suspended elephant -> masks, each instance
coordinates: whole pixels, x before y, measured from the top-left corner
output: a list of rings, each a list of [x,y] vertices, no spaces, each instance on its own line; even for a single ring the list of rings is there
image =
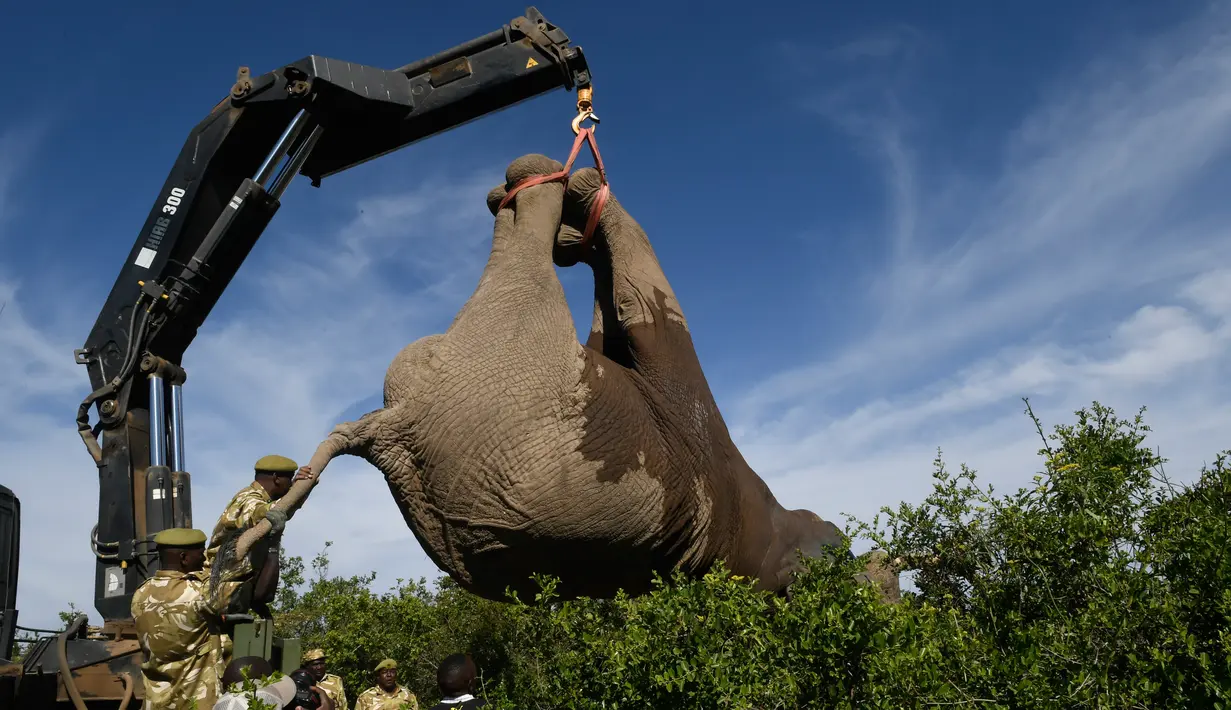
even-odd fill
[[[383,408],[337,427],[312,455],[309,466],[317,475],[338,455],[360,456],[382,472],[406,522],[431,559],[466,589],[487,598],[502,599],[506,588],[532,594],[531,573],[557,575],[562,596],[611,597],[620,588],[634,595],[650,590],[653,572],[702,574],[718,559],[767,590],[784,591],[800,564],[795,550],[816,557],[841,541],[840,529],[809,511],[784,509],[734,445],[701,369],[684,314],[642,228],[612,196],[606,200],[591,241],[583,245],[580,234],[601,179],[593,168],[578,170],[566,181],[527,186],[501,207],[508,190],[528,177],[562,170],[560,162],[533,154],[515,160],[486,200],[495,218],[491,254],[476,289],[446,332],[413,341],[396,356],[386,374]],[[581,344],[553,264],[570,267],[580,261],[592,267],[595,283],[594,317],[587,343]],[[280,505],[293,506],[315,482],[299,484]]]

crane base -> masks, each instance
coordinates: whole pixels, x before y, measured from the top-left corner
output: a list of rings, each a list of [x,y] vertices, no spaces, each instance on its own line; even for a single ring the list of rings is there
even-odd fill
[[[20,661],[0,660],[0,708],[20,708],[24,710],[62,710],[75,706],[62,677],[59,641],[64,636],[64,658],[76,690],[88,710],[134,710],[141,706],[143,695],[140,666],[144,659],[132,620],[107,622],[102,628],[73,624],[62,635],[45,637],[34,644]],[[274,637],[272,620],[259,619],[232,627],[233,657],[258,656],[268,659],[275,669],[287,674],[300,667],[302,653],[299,639],[283,639]]]

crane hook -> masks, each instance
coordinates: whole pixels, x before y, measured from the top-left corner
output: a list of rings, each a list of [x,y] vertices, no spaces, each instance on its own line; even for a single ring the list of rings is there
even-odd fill
[[[588,119],[597,125],[600,121],[599,117],[590,110],[579,111],[578,115],[572,120],[571,127],[575,135],[579,135],[581,130],[580,125],[581,122]],[[590,127],[590,132],[594,132],[594,127]]]
[[[593,87],[579,88],[577,104],[578,114],[572,121],[571,126],[575,135],[580,135],[581,130],[580,125],[582,121],[589,119],[595,124],[601,123],[599,117],[593,113],[592,99]],[[590,132],[594,133],[594,128],[590,128]]]

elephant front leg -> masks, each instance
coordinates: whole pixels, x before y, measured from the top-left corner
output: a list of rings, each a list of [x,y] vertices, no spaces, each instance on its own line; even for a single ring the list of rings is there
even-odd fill
[[[690,524],[688,551],[682,554],[684,566],[699,565],[724,554],[727,531],[743,531],[748,525],[741,520],[738,493],[745,464],[728,433],[704,375],[683,311],[643,229],[614,196],[608,197],[589,244],[581,245],[581,231],[601,184],[597,170],[588,168],[577,171],[568,183],[555,255],[557,265],[567,266],[569,261],[585,261],[595,273],[594,323],[588,346],[628,371],[657,436],[670,443],[671,455],[653,470],[674,471],[679,478],[673,482],[672,510],[687,511]]]

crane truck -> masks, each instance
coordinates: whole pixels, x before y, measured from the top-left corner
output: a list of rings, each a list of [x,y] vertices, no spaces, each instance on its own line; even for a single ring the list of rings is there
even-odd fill
[[[183,388],[187,377],[181,361],[197,332],[277,210],[291,180],[302,173],[317,188],[322,179],[555,89],[577,90],[579,111],[589,104],[591,77],[583,51],[532,6],[500,29],[400,68],[389,70],[313,55],[256,76],[241,66],[229,94],[190,132],[82,348],[74,351],[75,362],[86,367],[92,390],[77,409],[77,428],[97,470],[99,505],[89,544],[95,558],[94,605],[103,625],[90,626],[85,615],[74,616],[62,631],[47,631],[14,659],[20,519],[19,492],[0,487],[0,708],[136,708],[143,698],[140,665],[144,660],[129,607],[134,591],[159,568],[153,535],[169,527],[193,527],[191,480],[184,452]],[[263,655],[286,673],[299,666],[298,640],[274,638],[267,620],[238,616],[227,619],[237,655]]]

